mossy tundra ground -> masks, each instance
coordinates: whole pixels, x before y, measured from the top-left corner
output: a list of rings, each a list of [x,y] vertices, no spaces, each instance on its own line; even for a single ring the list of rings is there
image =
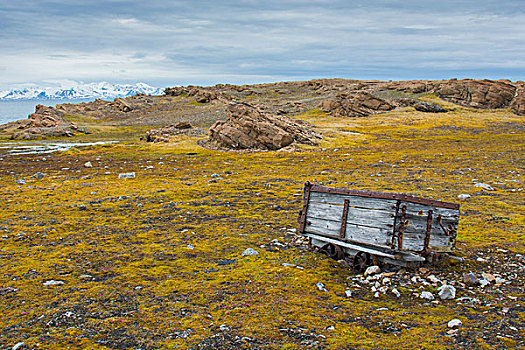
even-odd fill
[[[8,349],[23,342],[21,349],[157,349],[161,348],[184,349],[408,349],[513,348],[525,347],[525,258],[525,119],[505,111],[482,111],[455,106],[450,113],[428,114],[408,110],[355,119],[334,119],[314,109],[296,117],[312,122],[325,137],[320,147],[300,147],[295,151],[267,152],[221,152],[198,147],[198,138],[179,136],[169,144],[148,144],[138,141],[79,149],[52,155],[0,155],[0,347]],[[464,272],[514,275],[506,284],[482,288],[457,285],[459,297],[475,297],[480,303],[463,303],[453,300],[428,302],[415,296],[414,291],[399,284],[400,298],[388,293],[375,298],[369,287],[358,289],[351,282],[356,272],[310,249],[296,232],[302,185],[306,180],[335,187],[398,192],[458,203],[458,194],[471,194],[471,199],[461,202],[457,255],[467,258],[464,264],[427,267],[430,271],[460,280]],[[455,317],[463,322],[457,333],[450,334],[446,323]],[[489,183],[496,190],[488,191],[473,186],[477,182]],[[416,291],[436,291],[434,285],[415,285]],[[118,173],[136,172],[134,179],[118,179]],[[254,248],[259,255],[241,256],[246,248]],[[354,289],[353,297],[344,296],[347,289]],[[46,174],[41,180],[32,176],[38,172]],[[321,281],[327,292],[315,287]],[[15,183],[22,178],[27,184]],[[83,166],[89,160],[92,168]]]

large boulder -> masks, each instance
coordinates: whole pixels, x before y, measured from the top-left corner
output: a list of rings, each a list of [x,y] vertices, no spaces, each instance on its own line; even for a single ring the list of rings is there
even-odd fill
[[[434,91],[442,99],[461,105],[485,109],[504,108],[508,107],[515,96],[516,90],[516,86],[507,81],[473,80],[468,79],[460,80],[456,80],[452,80],[444,81],[437,85]]]
[[[39,104],[36,107],[35,113],[29,115],[28,119],[28,123],[20,127],[21,131],[16,132],[12,135],[12,139],[25,139],[29,140],[33,139],[51,137],[60,137],[65,136],[70,137],[79,132],[85,133],[89,132],[85,128],[79,127],[65,118],[65,113],[53,107],[44,106]]]
[[[322,111],[336,116],[347,117],[362,117],[388,111],[396,108],[392,104],[367,92],[361,91],[354,93],[340,93],[334,98],[323,101],[319,106]]]
[[[397,105],[404,107],[409,106],[414,107],[417,111],[431,113],[444,113],[448,111],[441,106],[433,103],[418,100],[410,98],[400,98],[394,101]]]
[[[244,149],[277,150],[296,142],[305,144],[316,145],[321,137],[318,134],[311,130],[309,124],[298,120],[293,120],[287,117],[274,115],[263,112],[254,106],[244,103],[230,103],[227,110],[227,120],[216,122],[210,129],[210,144],[224,148],[235,149]]]

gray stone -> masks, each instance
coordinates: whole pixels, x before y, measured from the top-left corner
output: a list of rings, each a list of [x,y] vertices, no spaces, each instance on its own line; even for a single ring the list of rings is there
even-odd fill
[[[12,347],[12,350],[16,350],[21,348],[24,344],[24,342],[20,342],[16,344]]]
[[[478,278],[472,273],[467,273],[469,274],[464,274],[463,278],[463,282],[468,285],[475,286],[480,284],[480,282]]]
[[[483,278],[484,279],[480,279],[479,282],[481,287],[483,288],[488,285],[490,285],[490,283],[487,279]]]
[[[88,168],[92,168],[93,166],[91,162],[89,161],[85,163],[84,166],[84,167]]]
[[[16,180],[16,183],[20,185],[25,185],[26,183],[26,181],[22,179],[18,179],[20,180]]]
[[[461,326],[462,325],[462,321],[458,319],[454,319],[448,322],[448,327],[451,328],[457,328]]]
[[[478,187],[489,191],[493,191],[495,190],[491,185],[484,183],[477,183],[473,186],[476,187]]]
[[[33,177],[37,179],[41,179],[46,175],[40,172],[38,172],[34,174]]]
[[[471,196],[468,194],[462,194],[458,195],[458,198],[461,200],[466,200],[470,198]]]
[[[439,293],[438,294],[441,300],[454,299],[456,295],[456,288],[450,285],[444,285],[438,288]]]
[[[395,295],[396,295],[396,296],[398,299],[401,295],[399,291],[398,292],[397,288],[394,288],[390,291]]]
[[[242,254],[242,256],[252,256],[260,254],[255,250],[251,248],[247,248]]]
[[[349,298],[352,296],[352,290],[347,290],[345,291],[345,295],[348,299]]]
[[[316,285],[317,288],[321,291],[328,292],[328,291],[325,287],[325,286],[322,282],[318,282]]]
[[[50,280],[47,281],[42,284],[45,286],[51,286],[64,284],[64,281]]]
[[[135,172],[130,172],[132,173],[120,173],[118,177],[120,179],[136,178],[135,177]]]
[[[431,292],[423,291],[420,295],[421,300],[422,299],[429,300],[434,300],[434,296]]]
[[[364,274],[364,276],[367,276],[377,274],[381,272],[381,270],[379,266],[375,266],[375,265],[367,268]]]

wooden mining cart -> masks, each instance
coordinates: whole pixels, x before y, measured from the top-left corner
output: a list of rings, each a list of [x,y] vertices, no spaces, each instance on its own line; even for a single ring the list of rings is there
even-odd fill
[[[459,204],[450,203],[416,197],[403,194],[352,190],[340,188],[329,188],[307,182],[304,187],[304,204],[299,216],[300,233],[309,237],[310,244],[325,251],[333,259],[349,259],[356,270],[364,270],[369,264],[382,262],[407,267],[416,267],[427,261],[435,261],[441,254],[452,253],[455,248],[457,230],[459,218]]]

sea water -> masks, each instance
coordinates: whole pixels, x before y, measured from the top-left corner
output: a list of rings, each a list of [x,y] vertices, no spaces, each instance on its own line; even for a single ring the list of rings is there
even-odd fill
[[[35,112],[36,105],[40,104],[48,106],[54,106],[58,104],[69,103],[73,103],[88,102],[93,101],[93,99],[89,100],[90,99],[76,99],[74,100],[12,100],[0,101],[0,125],[13,121],[23,119],[27,119],[28,115]]]

